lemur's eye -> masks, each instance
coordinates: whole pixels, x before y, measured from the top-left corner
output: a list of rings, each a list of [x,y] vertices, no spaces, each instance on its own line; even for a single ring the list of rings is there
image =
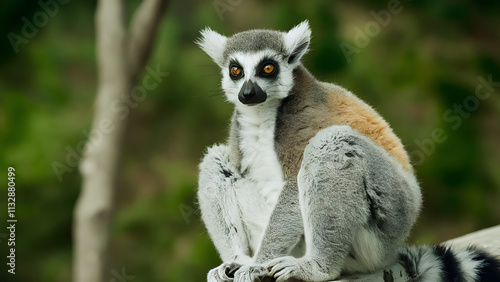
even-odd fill
[[[266,74],[272,74],[274,72],[275,66],[273,64],[269,63],[270,64],[267,64],[263,67],[262,72]]]
[[[260,76],[263,77],[272,78],[276,76],[278,71],[278,66],[276,63],[276,62],[269,60],[262,62],[259,67],[260,67],[260,70],[258,70]]]
[[[242,76],[243,72],[242,68],[238,66],[231,66],[230,69],[230,74],[232,78],[238,78]]]

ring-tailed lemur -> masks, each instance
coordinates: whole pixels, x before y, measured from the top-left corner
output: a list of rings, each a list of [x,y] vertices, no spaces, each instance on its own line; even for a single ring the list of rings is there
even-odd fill
[[[311,32],[307,20],[287,32],[268,30],[252,30],[225,37],[208,28],[202,31],[198,44],[221,68],[223,88],[228,101],[235,105],[228,144],[210,147],[200,165],[198,198],[203,220],[224,263],[208,272],[208,281],[240,281],[250,282],[265,276],[274,276],[278,282],[293,278],[308,281],[324,281],[336,278],[343,274],[369,272],[400,262],[417,281],[490,281],[486,277],[500,277],[500,263],[484,252],[474,249],[452,250],[443,246],[425,247],[405,247],[405,241],[419,213],[421,205],[421,192],[405,149],[385,120],[371,107],[342,87],[316,80],[300,62],[301,58],[308,50]]]

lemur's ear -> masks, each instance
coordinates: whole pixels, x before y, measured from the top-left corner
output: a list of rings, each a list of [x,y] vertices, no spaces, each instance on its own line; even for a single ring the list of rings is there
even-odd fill
[[[288,63],[293,64],[297,64],[302,56],[308,51],[308,47],[310,42],[311,35],[311,31],[309,27],[309,22],[306,20],[293,28],[287,33],[286,33],[284,37],[285,41],[285,47],[288,54]]]
[[[194,42],[206,53],[211,57],[214,62],[220,66],[222,66],[223,58],[223,53],[226,43],[227,38],[224,36],[214,31],[207,27],[201,31],[201,37]]]

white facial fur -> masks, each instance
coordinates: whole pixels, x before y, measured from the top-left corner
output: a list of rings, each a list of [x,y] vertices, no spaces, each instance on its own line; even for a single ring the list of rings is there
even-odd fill
[[[238,51],[239,47],[231,46],[231,39],[217,33],[209,28],[207,28],[201,31],[201,38],[196,42],[213,60],[221,69],[222,77],[222,86],[228,101],[238,106],[245,106],[238,99],[238,95],[244,82],[250,80],[257,83],[262,90],[267,93],[267,99],[264,104],[270,101],[280,100],[288,96],[293,86],[293,69],[299,65],[301,58],[308,50],[311,34],[308,21],[304,21],[289,31],[280,33],[273,38],[251,45],[244,46]],[[274,79],[259,77],[256,73],[256,67],[265,59],[272,59],[278,64],[278,76]],[[230,79],[229,70],[231,61],[237,61],[243,69],[244,73],[244,77],[236,80]],[[270,40],[280,41],[281,46],[280,50],[264,48]],[[262,30],[254,30],[247,33],[249,42],[255,39],[254,35],[267,32]],[[240,39],[244,36],[242,32]]]
[[[266,102],[278,99],[280,100],[286,97],[293,86],[293,77],[291,65],[285,62],[279,54],[272,50],[267,49],[256,53],[241,53],[239,52],[231,55],[229,61],[237,61],[243,69],[244,75],[241,79],[233,80],[229,74],[230,65],[229,63],[221,69],[222,77],[222,87],[228,101],[236,105],[241,104],[238,99],[238,94],[243,86],[244,82],[251,80],[259,85],[263,91],[267,93],[267,98]],[[276,62],[278,74],[276,78],[269,78],[259,77],[256,69],[261,62],[270,59]]]

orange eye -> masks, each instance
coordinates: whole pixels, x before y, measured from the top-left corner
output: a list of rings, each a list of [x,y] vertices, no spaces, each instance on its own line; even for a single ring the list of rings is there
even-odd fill
[[[263,72],[266,74],[271,74],[274,70],[275,68],[273,64],[268,64],[263,67]]]
[[[236,77],[240,76],[242,72],[242,69],[240,67],[234,66],[232,66],[230,72],[231,76]]]

